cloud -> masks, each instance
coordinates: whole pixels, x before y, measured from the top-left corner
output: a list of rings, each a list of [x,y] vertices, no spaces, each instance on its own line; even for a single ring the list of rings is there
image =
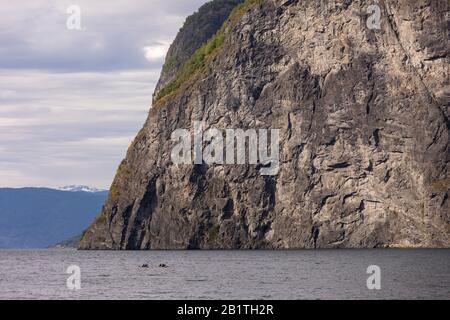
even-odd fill
[[[8,91],[15,92],[4,99],[0,100],[0,172],[5,172],[9,170],[16,173],[0,176],[0,186],[14,186],[23,185],[23,177],[19,179],[18,172],[30,178],[26,185],[34,184],[52,186],[64,185],[70,179],[69,183],[81,184],[85,183],[108,188],[117,166],[133,138],[145,120],[150,104],[151,84],[155,78],[155,72],[147,71],[96,73],[50,73],[26,71],[9,71],[1,70],[0,75],[0,83],[6,86]],[[97,168],[95,172],[86,167],[90,165]],[[64,174],[62,168],[68,169]]]
[[[170,46],[170,42],[165,42],[167,43],[158,44],[150,46],[144,47],[145,55],[147,59],[147,60],[152,61],[163,59],[165,57],[168,50]]]
[[[116,169],[132,140],[145,121],[151,102],[151,96],[158,79],[163,60],[169,46],[186,17],[207,0],[102,0],[98,1],[80,0],[75,1],[81,8],[82,31],[71,31],[66,28],[67,9],[74,2],[64,0],[34,0],[36,1],[1,2],[0,39],[0,136],[0,186],[48,186],[53,187],[72,184],[85,184],[105,188],[110,186]]]
[[[0,68],[23,69],[39,69],[73,71],[120,70],[150,68],[159,67],[165,55],[161,53],[161,42],[165,45],[172,40],[186,17],[202,4],[204,0],[181,1],[177,0],[124,0],[116,1],[102,0],[98,1],[78,0],[76,4],[80,8],[82,30],[69,30],[66,25],[66,20],[70,17],[66,10],[74,3],[64,0],[35,0],[32,5],[25,1],[0,4],[2,19],[0,23],[0,57]],[[155,48],[159,53],[156,57],[154,49],[149,51],[151,59],[143,53],[144,48]]]

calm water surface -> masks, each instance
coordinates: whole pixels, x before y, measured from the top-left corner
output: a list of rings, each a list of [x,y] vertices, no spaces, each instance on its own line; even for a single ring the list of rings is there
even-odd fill
[[[450,250],[362,250],[308,251],[179,251],[115,252],[82,252],[74,250],[52,250],[0,250],[0,299],[349,299],[450,299]],[[367,290],[366,281],[369,276],[366,272],[368,265],[378,265],[382,272],[381,279],[382,289],[378,291]],[[65,272],[70,265],[78,265],[81,269],[81,289],[76,291],[67,290],[66,281],[69,275]],[[149,264],[149,269],[139,268],[144,264]],[[169,268],[158,268],[163,263]]]

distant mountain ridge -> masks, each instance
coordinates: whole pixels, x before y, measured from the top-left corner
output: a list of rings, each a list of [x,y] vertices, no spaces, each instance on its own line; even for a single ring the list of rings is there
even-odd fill
[[[62,187],[63,191],[49,188],[0,188],[0,248],[45,248],[80,234],[100,211],[109,191],[83,186]]]
[[[82,233],[79,233],[81,234],[69,238],[59,242],[49,247],[52,248],[77,248],[82,235]]]
[[[90,192],[94,193],[99,192],[106,192],[108,191],[104,189],[100,189],[93,187],[81,185],[67,185],[69,186],[59,187],[61,188],[56,188],[56,190],[72,192]]]

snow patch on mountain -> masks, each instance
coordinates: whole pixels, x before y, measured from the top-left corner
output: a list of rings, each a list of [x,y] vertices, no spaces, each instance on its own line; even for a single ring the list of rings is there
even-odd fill
[[[68,185],[70,186],[66,186],[57,188],[57,190],[69,192],[88,192],[92,193],[103,192],[108,191],[104,189],[98,189],[98,188],[80,185]]]

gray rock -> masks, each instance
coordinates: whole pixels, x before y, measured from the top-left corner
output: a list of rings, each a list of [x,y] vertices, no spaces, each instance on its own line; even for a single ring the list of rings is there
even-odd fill
[[[381,30],[371,30],[366,27],[367,1],[328,2],[267,0],[254,5],[226,29],[224,46],[208,64],[208,71],[197,74],[177,92],[155,103],[143,128],[134,141],[118,171],[102,214],[86,232],[80,244],[80,249],[198,249],[430,247],[450,247],[449,172],[449,122],[448,118],[449,56],[448,34],[449,10],[447,1],[381,1]],[[280,170],[278,176],[261,176],[256,165],[174,165],[169,157],[172,149],[171,133],[178,128],[190,128],[195,120],[203,120],[208,128],[280,128]]]
[[[205,4],[193,15],[189,16],[170,47],[166,57],[164,66],[153,97],[155,98],[158,93],[175,75],[180,68],[192,55],[200,47],[212,36],[217,32],[229,15],[235,6],[244,0],[214,0]]]

